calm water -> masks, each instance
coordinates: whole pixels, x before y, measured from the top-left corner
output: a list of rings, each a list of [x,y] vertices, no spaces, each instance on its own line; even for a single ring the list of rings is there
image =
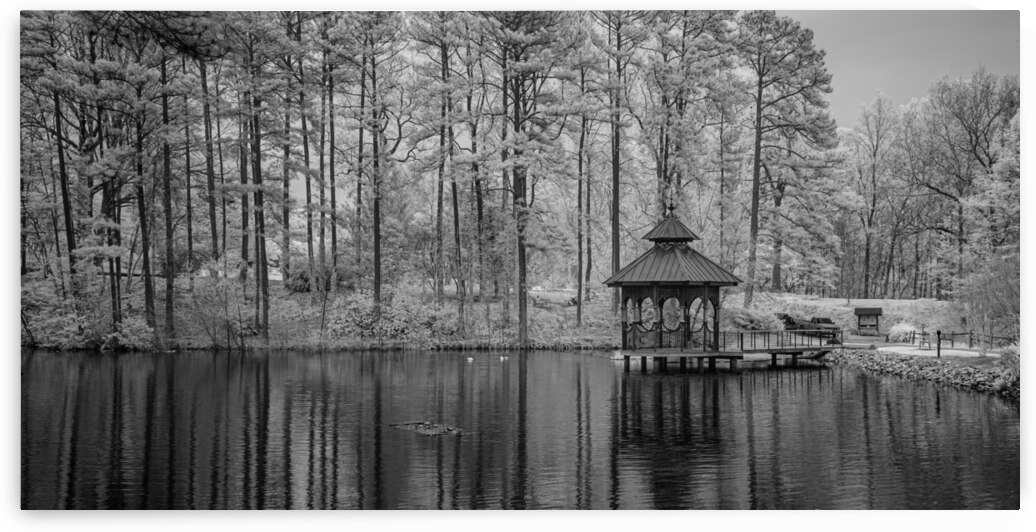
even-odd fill
[[[896,379],[875,377],[839,367],[747,371],[741,374],[622,374],[621,363],[587,355],[541,352],[526,355],[417,353],[409,354],[214,354],[122,355],[22,354],[22,508],[936,508],[1017,508],[1019,504],[1019,407],[999,399]],[[469,432],[461,437],[428,437],[391,428],[390,424],[421,420],[443,421]]]

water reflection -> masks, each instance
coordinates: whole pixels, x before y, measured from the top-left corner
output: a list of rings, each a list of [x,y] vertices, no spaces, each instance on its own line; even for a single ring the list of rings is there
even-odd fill
[[[1019,493],[1019,407],[988,397],[837,368],[811,368],[731,374],[626,374],[612,361],[597,357],[560,353],[500,354],[250,354],[91,355],[38,353],[22,355],[22,507],[29,508],[961,508],[1017,508]],[[426,437],[390,428],[391,423],[436,420],[468,430],[462,437]]]

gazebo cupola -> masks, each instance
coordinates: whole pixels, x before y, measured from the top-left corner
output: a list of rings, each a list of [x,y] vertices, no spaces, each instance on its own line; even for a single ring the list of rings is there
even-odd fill
[[[719,342],[720,286],[736,286],[741,282],[739,278],[691,248],[690,242],[700,239],[677,218],[672,204],[661,222],[642,238],[654,243],[652,248],[624,267],[604,282],[608,287],[620,287],[622,306],[622,349],[663,348],[676,348],[708,351],[717,349]]]

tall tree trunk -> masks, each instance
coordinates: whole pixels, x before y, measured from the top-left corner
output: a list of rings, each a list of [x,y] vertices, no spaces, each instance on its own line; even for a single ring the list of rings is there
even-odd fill
[[[466,273],[463,266],[460,227],[459,201],[457,179],[457,173],[452,170],[451,175],[451,183],[455,256],[454,261],[454,274],[457,284],[458,306],[458,331],[462,336],[466,334],[466,320],[465,307],[467,290],[466,279]],[[451,164],[451,170],[453,169],[453,157],[454,131],[451,124],[448,128],[448,154]],[[452,100],[448,100],[448,115],[453,116]]]
[[[502,109],[501,132],[501,145],[500,149],[502,178],[501,185],[501,214],[506,214],[509,208],[513,213],[513,203],[508,203],[507,192],[510,185],[508,171],[508,150],[507,146],[508,134],[508,127],[509,105],[508,100],[509,82],[507,55],[505,51],[502,55],[501,65],[502,77],[501,91]],[[508,286],[508,263],[509,255],[502,260],[503,264],[498,273],[498,279],[494,281],[494,295],[499,296],[501,285]],[[504,291],[501,309],[501,325],[505,328],[509,326],[510,312],[510,297],[509,290]]]
[[[326,287],[325,280],[327,263],[326,258],[326,214],[325,210],[326,200],[325,159],[327,96],[323,88],[327,81],[327,53],[325,49],[321,66],[320,115],[319,125],[318,148],[319,221],[319,248],[318,252],[320,267],[320,275],[319,290],[324,291]]]
[[[587,151],[586,156],[587,160],[586,167],[586,213],[585,217],[586,225],[586,264],[585,279],[584,283],[585,287],[585,299],[589,300],[591,292],[590,285],[593,259],[592,248],[591,203],[592,165],[592,151]]]
[[[20,275],[24,276],[28,274],[27,261],[27,252],[28,220],[26,184],[26,179],[23,175],[19,180],[20,190]]]
[[[335,118],[334,95],[334,82],[333,69],[329,69],[328,76],[328,117],[329,139],[329,167],[331,222],[331,252],[332,272],[331,276],[332,288],[337,284],[338,247],[337,226],[336,178],[335,169]]]
[[[280,264],[283,282],[287,282],[290,274],[291,250],[290,198],[290,174],[289,170],[290,150],[288,140],[290,136],[290,123],[291,119],[290,104],[290,90],[284,97],[284,119],[283,132],[284,136],[283,149],[281,210],[282,222],[281,235],[282,239]]]
[[[143,125],[144,121],[143,110],[136,122],[136,153],[135,157],[136,169],[136,193],[141,241],[141,257],[144,281],[145,304],[145,320],[150,327],[156,327],[156,321],[154,295],[154,289],[150,257],[150,235],[148,221],[148,213],[144,185],[143,160],[144,156],[143,145]],[[137,86],[137,99],[140,100],[142,96],[141,86]],[[130,266],[132,274],[132,262]]]
[[[437,168],[436,223],[436,237],[434,254],[435,294],[437,304],[441,305],[444,294],[444,277],[443,242],[443,214],[444,180],[447,108],[445,86],[440,97],[439,129],[438,127],[439,140]],[[441,63],[441,80],[444,84],[447,78],[446,53],[444,44],[440,45]]]
[[[304,61],[300,57],[299,66],[299,73],[300,87],[298,97],[299,103],[301,124],[306,198],[304,204],[306,216],[307,244],[307,254],[309,266],[309,276],[311,288],[315,287],[316,280],[314,274],[315,257],[314,246],[312,204],[312,190],[310,170],[310,156],[309,135],[307,119],[307,108],[305,98],[305,89],[306,91]],[[297,43],[301,43],[302,25],[303,27],[302,12],[297,14],[297,23],[295,27],[295,39]]]
[[[53,238],[55,249],[55,256],[57,272],[56,276],[60,281],[61,294],[63,300],[68,299],[68,293],[65,283],[65,273],[61,263],[62,259],[60,229],[57,217],[57,211],[55,207],[49,209],[51,216],[51,225],[53,232]],[[50,195],[56,195],[60,187],[58,175],[54,175],[54,171],[51,167],[52,185],[53,193],[47,190],[44,182],[45,194]]]
[[[727,254],[726,237],[725,233],[727,204],[726,169],[725,114],[721,113],[719,124],[719,201],[719,239],[720,261],[722,265],[730,270],[732,261],[727,261]]]
[[[889,252],[884,271],[882,294],[885,297],[889,297],[889,292],[890,278],[892,274],[892,267],[895,255],[895,248],[898,236],[895,231],[893,232],[889,248]]]
[[[514,204],[516,220],[517,246],[518,323],[519,327],[518,333],[519,345],[522,350],[529,347],[527,301],[528,297],[527,274],[527,256],[525,231],[527,226],[528,212],[526,196],[527,184],[526,178],[527,168],[521,158],[524,152],[516,148],[513,153],[516,163],[512,171]],[[522,79],[511,79],[512,87],[512,103],[513,131],[515,138],[520,138],[522,131],[523,117],[522,108],[524,104],[522,96]]]
[[[111,288],[114,293],[113,323],[120,323],[122,320],[122,294],[121,287],[122,283],[121,274],[121,257],[116,256],[113,260],[109,259],[109,268],[111,272]],[[117,227],[121,227],[121,212],[122,194],[121,185],[117,186],[112,182],[113,195],[112,210],[112,219]],[[116,228],[111,231],[111,237],[108,244],[121,247],[121,229]]]
[[[221,222],[220,241],[221,243],[220,248],[219,257],[225,257],[227,248],[227,229],[228,225],[227,218],[227,197],[225,191],[226,180],[223,150],[221,116],[219,105],[221,98],[218,80],[216,81],[214,106],[215,108],[216,138],[220,139],[216,145],[219,166],[220,200],[220,214]]]
[[[622,22],[616,19],[614,44],[616,52],[614,78],[610,94],[612,95],[610,120],[611,134],[612,196],[611,208],[612,274],[618,273],[620,266],[621,253],[620,248],[620,162],[621,130],[620,123],[621,113],[620,109],[623,78],[623,68],[621,59],[622,47]],[[616,287],[613,291],[612,306],[612,313],[617,314],[619,310],[620,289]],[[611,35],[611,27],[608,34]]]
[[[760,78],[757,83],[757,90],[755,98],[753,168],[752,193],[750,215],[750,231],[749,252],[743,308],[751,308],[754,294],[757,257],[757,249],[759,226],[759,218],[762,136],[762,116],[763,82]]]
[[[361,56],[360,104],[359,110],[360,114],[358,133],[357,164],[357,174],[355,204],[356,214],[354,240],[356,248],[355,262],[358,267],[362,261],[362,199],[363,181],[365,173],[364,166],[364,151],[365,147],[364,134],[367,126],[366,121],[366,86],[367,82],[366,59],[365,51]]]
[[[76,292],[76,283],[74,279],[76,272],[76,258],[74,252],[76,248],[75,223],[69,188],[69,180],[66,162],[62,106],[59,93],[56,89],[53,94],[55,113],[55,126],[58,161],[58,173],[61,192],[67,254],[69,262],[69,273],[72,278],[73,296]]]
[[[374,307],[376,319],[380,319],[381,313],[381,217],[380,207],[381,171],[381,111],[378,107],[377,67],[376,58],[372,56],[370,60],[370,68],[372,127],[371,135],[372,143],[372,204],[372,214],[374,277]]]
[[[187,252],[187,265],[191,288],[193,289],[193,272],[194,264],[193,241],[193,217],[191,171],[191,155],[189,101],[186,92],[183,99],[184,103],[183,117],[184,121],[185,147],[185,180],[186,200],[185,204],[186,212]],[[182,67],[185,77],[187,73],[186,64],[186,57],[182,58]]]
[[[912,298],[916,300],[919,296],[920,261],[920,249],[919,245],[920,239],[920,234],[916,234],[914,240],[915,240],[914,251],[914,266],[912,284]]]
[[[774,262],[772,268],[771,285],[773,291],[778,292],[782,290],[782,272],[783,236],[777,228],[774,243]],[[785,189],[785,184],[782,182],[775,187],[774,196],[774,205],[775,211],[779,211],[782,203]]]
[[[484,271],[485,267],[484,260],[484,203],[482,179],[478,159],[478,148],[477,144],[478,130],[478,121],[475,117],[472,105],[472,94],[470,89],[467,96],[467,108],[469,119],[470,150],[472,159],[471,168],[473,179],[473,189],[476,207],[476,232],[479,274],[478,272],[479,297],[484,297],[485,279]]]
[[[206,157],[206,174],[207,198],[212,260],[218,259],[220,255],[219,238],[217,230],[215,181],[213,145],[212,140],[212,126],[208,93],[207,70],[204,60],[198,60],[201,85]]]
[[[576,279],[577,283],[576,306],[576,315],[577,327],[581,327],[582,323],[583,297],[583,282],[582,278],[583,270],[583,227],[584,223],[583,204],[583,156],[585,147],[587,120],[585,113],[581,115],[580,126],[580,132],[577,153],[577,250],[577,266]],[[585,88],[585,70],[581,74],[581,90]]]
[[[168,138],[162,138],[163,189],[163,211],[165,223],[165,313],[164,320],[166,336],[170,339],[175,338],[174,315],[174,307],[175,291],[174,282],[175,278],[173,236],[173,217],[171,191],[171,156]],[[170,122],[169,117],[167,63],[167,58],[163,55],[161,62],[161,83],[163,91],[161,100],[163,125],[168,129]]]
[[[252,147],[253,181],[256,189],[255,210],[255,226],[257,238],[256,257],[256,273],[259,284],[259,292],[262,306],[260,328],[265,345],[269,343],[269,282],[265,225],[265,217],[261,151],[261,130],[260,123],[261,101],[259,97],[252,95]],[[259,78],[259,72],[255,72],[254,77]]]
[[[312,274],[315,263],[314,252],[313,222],[312,207],[311,203],[312,193],[311,176],[309,172],[310,166],[309,137],[306,113],[304,106],[304,97],[301,91],[299,96],[302,134],[303,156],[306,198],[305,203],[307,242],[307,255],[309,264],[311,285],[316,282]]]
[[[247,189],[249,183],[248,176],[249,157],[248,153],[249,121],[246,116],[239,116],[239,139],[238,143],[239,153],[239,164],[240,182],[242,186],[241,199],[241,251],[242,271],[246,271],[249,260],[249,243],[250,239],[249,228],[250,206],[249,193]],[[248,103],[247,100],[240,103],[243,110]]]
[[[864,281],[862,298],[867,300],[870,296],[870,282],[871,280],[870,271],[872,235],[870,227],[865,227],[864,260],[863,270],[864,268]]]

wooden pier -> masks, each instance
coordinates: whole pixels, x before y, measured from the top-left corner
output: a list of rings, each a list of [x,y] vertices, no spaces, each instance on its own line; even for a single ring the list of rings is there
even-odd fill
[[[617,351],[613,358],[622,358],[624,371],[629,372],[634,359],[639,359],[640,373],[648,372],[648,359],[652,360],[654,371],[668,372],[670,362],[678,363],[680,372],[686,372],[690,365],[699,372],[716,371],[718,360],[732,372],[739,371],[739,363],[747,360],[753,362],[769,360],[769,367],[789,366],[796,367],[799,360],[819,358],[836,349],[842,349],[842,331],[741,331],[737,332],[721,332],[718,336],[723,342],[710,345],[706,348],[670,347],[649,347],[637,349],[628,348]]]

